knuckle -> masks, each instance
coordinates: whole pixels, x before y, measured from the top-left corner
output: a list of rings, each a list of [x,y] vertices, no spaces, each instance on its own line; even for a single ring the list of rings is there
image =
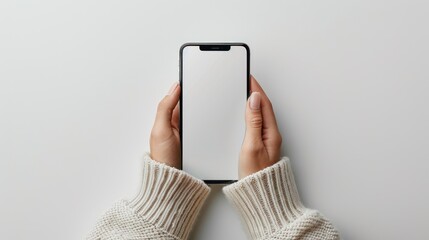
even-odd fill
[[[163,100],[161,100],[158,105],[157,108],[157,112],[162,112],[165,108],[165,101]]]
[[[244,143],[242,147],[242,152],[244,152],[248,154],[254,154],[258,153],[263,150],[263,147],[259,144],[256,142],[250,141],[248,141]]]
[[[168,102],[167,96],[163,98],[159,103],[157,107],[157,111],[158,113],[161,112],[166,112],[171,114],[172,113],[172,109],[170,109]]]
[[[251,116],[250,123],[251,127],[256,128],[261,128],[263,123],[263,121],[262,116],[253,116],[252,118]]]
[[[163,132],[156,128],[154,128],[153,130],[152,128],[151,134],[150,136],[151,140],[156,140],[154,141],[162,139],[163,135],[164,135]]]

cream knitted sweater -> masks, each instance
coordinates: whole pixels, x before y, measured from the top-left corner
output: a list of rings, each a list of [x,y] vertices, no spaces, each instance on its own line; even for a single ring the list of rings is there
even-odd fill
[[[198,214],[210,191],[209,187],[202,181],[193,177],[187,173],[154,161],[146,153],[144,160],[143,178],[140,192],[135,198],[129,201],[124,200],[117,203],[101,217],[87,239],[91,240],[160,239],[187,239]],[[244,178],[223,188],[224,193],[231,203],[235,205],[246,225],[252,239],[339,239],[338,233],[330,222],[317,211],[304,207],[300,200],[288,158],[284,158],[272,166]]]

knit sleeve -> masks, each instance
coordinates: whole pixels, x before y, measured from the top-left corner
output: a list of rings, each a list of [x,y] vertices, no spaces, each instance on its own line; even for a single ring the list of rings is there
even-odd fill
[[[136,197],[129,201],[124,200],[117,203],[100,218],[93,230],[87,237],[88,240],[127,239],[187,239],[198,214],[211,189],[202,181],[182,171],[154,161],[147,153],[144,157],[143,177],[140,191]]]
[[[328,220],[317,211],[304,207],[300,200],[288,158],[283,158],[277,163],[256,173],[248,176],[231,185],[224,187],[223,191],[228,199],[238,210],[246,225],[252,239],[319,239],[323,240],[332,239],[339,239],[339,234]]]

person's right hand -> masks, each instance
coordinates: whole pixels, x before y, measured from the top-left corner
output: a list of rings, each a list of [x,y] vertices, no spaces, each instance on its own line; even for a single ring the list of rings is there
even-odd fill
[[[250,87],[252,93],[247,102],[245,115],[246,127],[246,131],[240,154],[239,163],[239,178],[241,179],[249,175],[257,172],[278,162],[280,158],[280,149],[282,141],[282,138],[278,129],[272,105],[266,94],[253,76],[251,76]]]

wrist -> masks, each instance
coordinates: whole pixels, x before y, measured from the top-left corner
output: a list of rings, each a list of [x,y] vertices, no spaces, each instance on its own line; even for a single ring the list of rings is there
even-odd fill
[[[197,216],[211,189],[202,181],[193,177],[185,172],[155,161],[151,159],[149,154],[145,154],[142,183],[139,194],[129,202],[129,206],[141,217],[157,227],[181,239],[186,239]]]
[[[254,239],[259,239],[267,235],[275,232],[294,221],[301,216],[308,210],[303,205],[300,200],[290,165],[289,159],[284,158],[273,165],[255,173],[245,177],[237,182],[223,188],[225,194],[229,201],[235,205],[244,219],[250,233]]]

